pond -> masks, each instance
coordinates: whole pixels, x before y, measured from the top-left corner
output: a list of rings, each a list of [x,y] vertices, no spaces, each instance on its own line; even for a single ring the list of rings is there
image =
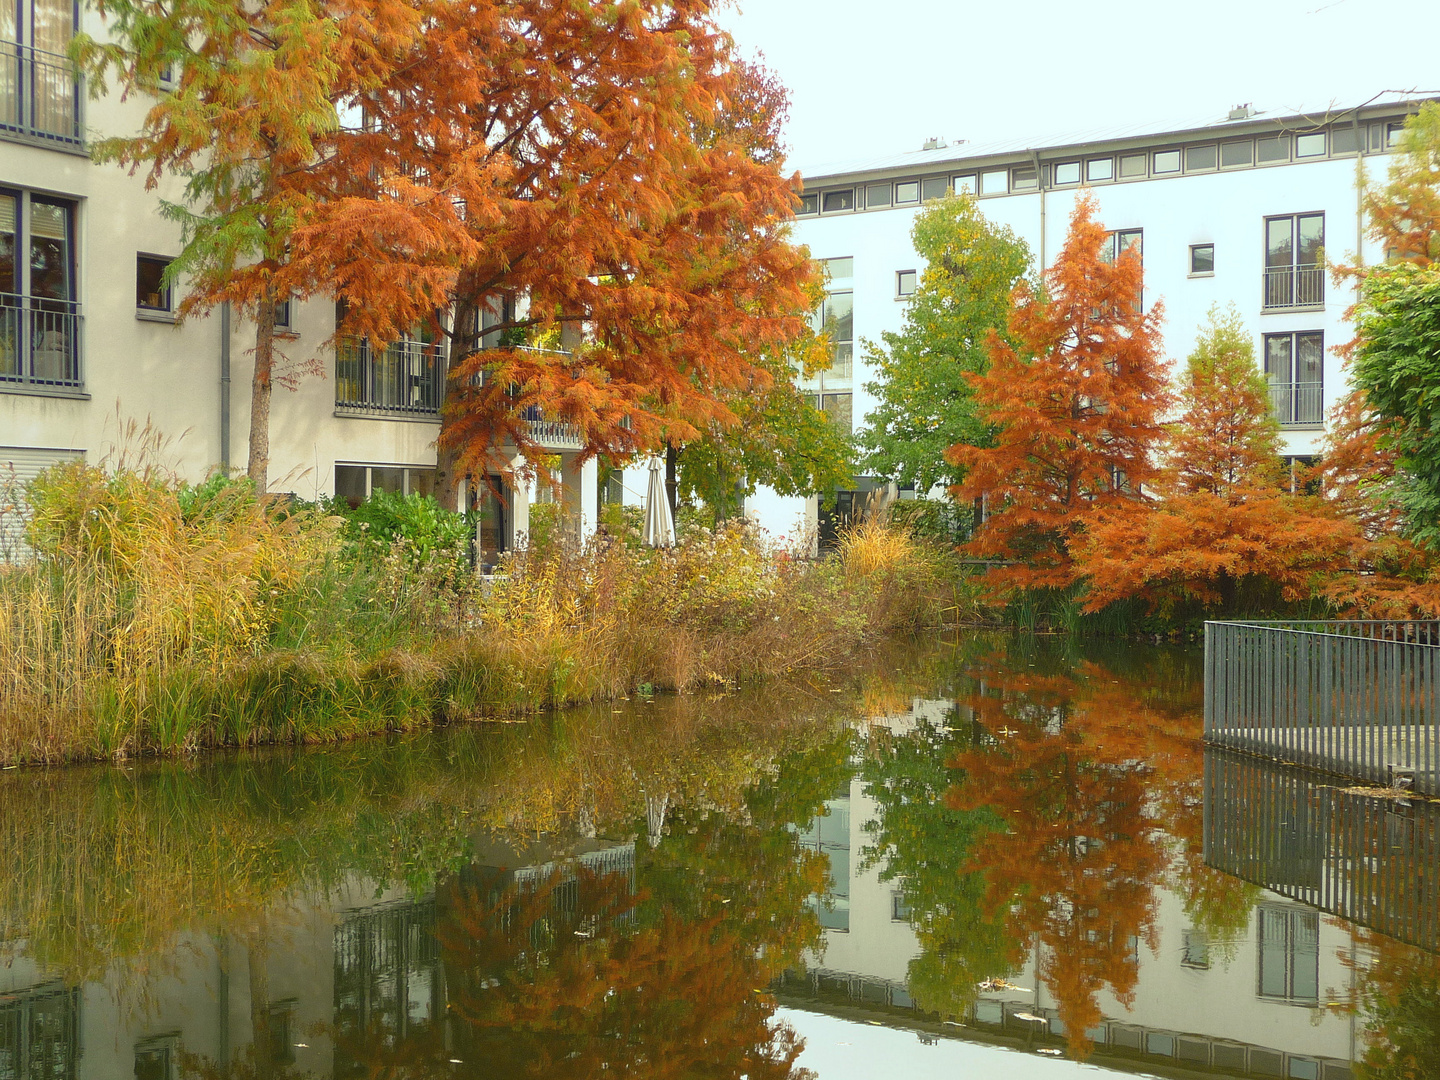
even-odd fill
[[[188,761],[0,774],[0,1078],[583,1077],[849,1078],[1104,1073],[1311,1078],[1440,1076],[1440,816],[1435,805],[1203,748],[1199,651],[984,636],[900,643],[842,681],[785,683],[727,696],[643,699],[514,723],[467,726],[334,748],[219,755]]]

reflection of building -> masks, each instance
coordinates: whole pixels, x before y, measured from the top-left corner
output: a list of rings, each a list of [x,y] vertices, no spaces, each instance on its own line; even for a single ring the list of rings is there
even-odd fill
[[[377,891],[373,882],[354,878],[317,896],[292,896],[275,905],[259,922],[214,934],[181,934],[168,954],[112,963],[97,980],[67,987],[21,953],[0,964],[0,1080],[179,1080],[182,1053],[220,1064],[252,1055],[257,1066],[290,1066],[300,1075],[345,1077],[359,1072],[356,1049],[379,1040],[388,1047],[424,1034],[447,1015],[446,969],[435,931],[457,889],[476,889],[491,897],[508,889],[521,893],[558,882],[548,900],[556,914],[573,914],[578,905],[581,867],[633,892],[634,844],[589,841],[571,858],[565,851],[521,851],[493,846],[437,895],[411,897],[402,888]]]

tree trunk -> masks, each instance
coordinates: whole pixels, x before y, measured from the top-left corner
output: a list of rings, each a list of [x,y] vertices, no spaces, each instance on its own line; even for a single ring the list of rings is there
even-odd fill
[[[667,500],[673,521],[677,510],[678,482],[678,457],[679,451],[673,444],[666,447],[666,476],[665,483]]]
[[[448,396],[453,371],[479,347],[480,315],[479,305],[471,299],[457,299],[454,308],[454,318],[447,357],[445,392]],[[462,478],[456,473],[459,449],[448,443],[446,437],[451,422],[444,415],[442,402],[440,437],[437,441],[437,464],[435,488],[435,498],[443,509],[454,511],[459,509],[459,485]]]
[[[270,459],[270,412],[273,387],[274,357],[274,340],[276,305],[272,297],[267,296],[258,306],[256,317],[255,369],[253,374],[247,472],[258,496],[264,496],[268,491],[268,470]]]

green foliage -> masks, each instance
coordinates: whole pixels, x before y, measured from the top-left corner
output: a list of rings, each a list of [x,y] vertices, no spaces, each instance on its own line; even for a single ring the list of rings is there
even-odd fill
[[[1364,392],[1368,405],[1387,423],[1385,436],[1398,455],[1397,467],[1401,477],[1400,501],[1410,535],[1430,549],[1440,549],[1440,271],[1401,264],[1374,268],[1365,279],[1356,318],[1359,343],[1351,373],[1356,387]]]
[[[432,497],[413,493],[408,496],[380,490],[351,510],[344,511],[346,538],[363,548],[385,552],[402,540],[414,559],[425,560],[437,555],[468,563],[468,551],[473,535],[473,523],[467,515],[443,509]]]
[[[912,232],[912,244],[927,266],[907,307],[902,331],[883,334],[881,347],[866,341],[867,356],[880,378],[865,388],[879,400],[860,439],[867,471],[914,487],[922,495],[936,484],[952,485],[960,480],[963,472],[945,462],[944,451],[953,444],[989,445],[989,430],[978,414],[966,375],[989,370],[988,340],[992,332],[1007,340],[1011,289],[1030,271],[1031,255],[1027,245],[1007,227],[993,225],[982,216],[975,197],[961,193],[930,204],[917,216]]]

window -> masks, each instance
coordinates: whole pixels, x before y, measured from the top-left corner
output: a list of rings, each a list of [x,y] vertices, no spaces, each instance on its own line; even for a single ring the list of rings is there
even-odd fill
[[[1333,153],[1353,153],[1363,149],[1364,130],[1353,126],[1342,126],[1334,129],[1331,134],[1331,148]]]
[[[1297,135],[1295,141],[1295,155],[1297,159],[1325,156],[1326,150],[1326,135],[1324,131]]]
[[[919,201],[920,186],[918,181],[899,182],[895,187],[895,202],[899,204],[914,203]]]
[[[66,54],[75,29],[75,0],[21,0],[18,5],[12,1],[0,6],[0,115],[0,134],[79,146],[83,144],[80,83]]]
[[[1399,142],[1400,138],[1403,133],[1405,125],[1402,121],[1401,123],[1389,123],[1386,129],[1386,148],[1394,148]]]
[[[1297,332],[1265,335],[1263,341],[1265,373],[1270,390],[1272,410],[1282,426],[1303,426],[1320,425],[1323,415],[1323,362],[1324,354],[1323,333],[1319,331]]]
[[[1188,929],[1183,932],[1182,939],[1182,966],[1200,969],[1208,969],[1210,965],[1209,960],[1208,937],[1205,931],[1196,929]]]
[[[833,352],[832,367],[822,376],[830,380],[848,380],[851,376],[853,360],[853,258],[827,260],[827,265],[830,269],[827,294],[813,317],[814,331],[825,333],[829,337]]]
[[[342,334],[336,345],[336,410],[366,413],[395,413],[436,417],[443,397],[446,360],[432,328],[422,327],[382,350],[376,348],[365,338]],[[336,325],[341,327],[344,321],[342,305],[337,304]]]
[[[1079,162],[1057,163],[1054,168],[1054,181],[1056,185],[1067,185],[1079,183],[1081,175],[1081,167]]]
[[[164,282],[164,274],[171,261],[162,257],[142,255],[137,255],[136,298],[137,309],[144,312],[169,313],[173,311],[171,288]]]
[[[1215,145],[1189,146],[1185,151],[1185,172],[1206,171],[1215,169],[1217,164],[1217,154]]]
[[[1283,134],[1268,138],[1260,138],[1257,143],[1257,160],[1262,163],[1268,162],[1285,161],[1289,159],[1290,150],[1289,137]]]
[[[892,194],[890,183],[874,184],[866,186],[866,208],[872,208],[887,207],[891,205]]]
[[[277,1065],[287,1065],[294,1064],[296,1059],[293,1032],[296,1002],[292,1000],[274,1003],[268,1007],[267,1030],[269,1043],[267,1056],[270,1063]]]
[[[353,508],[376,493],[383,492],[405,495],[416,494],[429,496],[434,492],[435,472],[433,468],[381,465],[365,465],[336,463],[334,477],[336,498],[345,501]]]
[[[927,201],[943,198],[949,189],[949,182],[947,177],[933,177],[922,180],[922,200]]]
[[[1227,168],[1246,166],[1253,164],[1254,145],[1250,140],[1238,142],[1223,143],[1220,149],[1220,166]]]
[[[985,195],[1005,194],[1008,190],[1008,170],[991,170],[980,174],[980,194]]]
[[[1179,173],[1181,166],[1180,151],[1175,150],[1155,152],[1153,159],[1154,163],[1153,170],[1155,174],[1166,174]]]
[[[917,270],[903,270],[896,273],[896,296],[901,297],[909,297],[916,291],[917,279]]]
[[[819,197],[818,193],[805,193],[800,196],[800,205],[797,213],[802,216],[819,213]]]
[[[822,205],[825,212],[849,211],[855,209],[855,194],[853,188],[826,192],[823,196]]]
[[[0,998],[0,1076],[10,1078],[75,1077],[81,1051],[79,1027],[80,1002],[78,989],[65,989],[55,982],[17,990],[7,990]]]
[[[1143,256],[1143,230],[1138,229],[1114,231],[1108,234],[1107,239],[1101,250],[1101,259],[1109,264],[1115,262],[1119,255],[1127,251],[1133,250],[1139,256]]]
[[[275,328],[277,332],[292,332],[292,303],[289,299],[276,304],[275,313]]]
[[[976,190],[976,177],[972,175],[953,176],[952,187],[955,193],[962,193],[975,194]]]
[[[1214,274],[1214,244],[1208,244],[1190,245],[1190,263],[1189,272],[1191,276]]]
[[[1023,167],[1012,170],[1012,189],[1016,191],[1036,190],[1039,185],[1037,168],[1032,167]]]
[[[1110,157],[1101,159],[1092,159],[1086,163],[1086,176],[1087,182],[1106,181],[1113,178],[1114,161]]]
[[[78,388],[82,383],[81,376],[78,305],[75,300],[75,269],[73,261],[73,204],[0,188],[0,391],[7,386]]]
[[[1146,154],[1125,155],[1120,158],[1119,172],[1120,178],[1131,178],[1144,177],[1146,173]]]
[[[1263,307],[1267,309],[1324,306],[1324,277],[1320,259],[1324,244],[1324,213],[1313,213],[1265,218],[1266,248]]]
[[[1259,922],[1259,953],[1258,990],[1261,997],[1312,1005],[1318,1003],[1319,973],[1318,912],[1274,905],[1261,905],[1258,910]]]
[[[903,891],[894,891],[891,896],[892,904],[892,921],[903,922],[910,920],[911,908],[907,901]]]

